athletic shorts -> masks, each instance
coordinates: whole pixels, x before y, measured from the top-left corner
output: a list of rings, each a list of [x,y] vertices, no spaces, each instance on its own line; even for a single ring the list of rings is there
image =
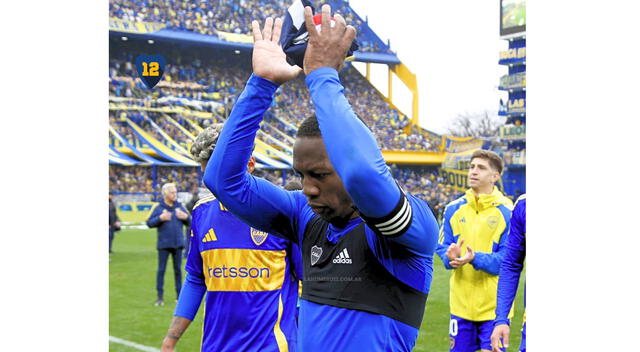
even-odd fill
[[[490,339],[494,326],[494,321],[470,321],[451,314],[450,326],[449,324],[450,348],[450,352],[475,352],[481,349],[491,350],[491,339]]]

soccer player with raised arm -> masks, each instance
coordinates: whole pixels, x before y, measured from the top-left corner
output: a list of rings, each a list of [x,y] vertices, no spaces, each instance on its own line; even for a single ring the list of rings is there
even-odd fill
[[[491,335],[495,317],[496,291],[500,266],[505,250],[504,244],[509,230],[512,202],[501,193],[494,184],[499,180],[503,167],[502,160],[496,153],[486,150],[477,150],[472,154],[468,176],[469,190],[461,197],[448,204],[445,208],[437,252],[444,264],[445,268],[453,271],[450,280],[450,312],[451,316],[449,328],[450,342],[450,352],[474,352],[480,350],[484,352],[491,352]]]
[[[291,241],[251,228],[231,214],[214,196],[210,195],[199,200],[193,207],[189,250],[186,267],[186,279],[180,294],[172,322],[162,345],[162,351],[173,351],[178,340],[194,318],[206,292],[204,321],[201,350],[214,352],[229,351],[296,351],[298,280],[294,276],[294,266],[301,266],[299,252],[293,250]],[[217,124],[207,128],[200,133],[191,148],[192,155],[204,170],[214,148],[222,125]],[[249,172],[253,171],[256,159],[250,158],[246,163]]]
[[[502,345],[509,347],[510,321],[508,315],[510,309],[513,305],[517,290],[526,255],[526,194],[522,194],[517,200],[512,215],[510,232],[507,240],[505,255],[500,268],[497,293],[496,317],[494,325],[494,329],[491,338],[493,352],[499,352]],[[526,317],[522,329],[522,337],[519,349],[520,352],[526,352]]]
[[[304,13],[309,40],[304,59],[305,80],[315,107],[315,116],[308,117],[299,125],[293,151],[293,167],[301,177],[303,191],[286,191],[246,173],[246,167],[262,117],[271,104],[278,87],[301,73],[299,68],[288,64],[279,42],[282,20],[267,18],[262,32],[257,21],[253,21],[253,72],[227,120],[204,175],[204,182],[229,210],[252,227],[287,238],[299,244],[302,255],[304,277],[299,320],[298,349],[305,352],[322,351],[410,351],[414,347],[423,315],[432,277],[433,254],[437,243],[438,224],[425,202],[402,191],[392,177],[372,134],[354,113],[346,98],[338,74],[357,31],[339,15],[335,15],[335,25],[330,25],[331,6],[323,5],[320,29],[315,28],[310,7],[306,7]]]

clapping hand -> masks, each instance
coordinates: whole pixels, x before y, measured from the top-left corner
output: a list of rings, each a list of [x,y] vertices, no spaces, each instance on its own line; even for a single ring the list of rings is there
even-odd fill
[[[475,258],[475,254],[472,249],[468,246],[467,245],[467,250],[466,254],[462,257],[458,258],[453,259],[455,260],[450,261],[450,265],[455,268],[461,267],[461,266],[470,262]]]
[[[302,71],[301,67],[291,65],[286,61],[286,56],[279,43],[282,26],[282,19],[278,17],[275,21],[270,17],[265,20],[264,28],[261,32],[258,21],[252,21],[252,27],[254,43],[252,58],[253,73],[258,76],[271,81],[279,85],[293,79],[299,75]]]
[[[304,71],[307,75],[316,69],[322,67],[331,67],[339,71],[343,64],[347,53],[352,43],[356,36],[356,30],[352,25],[347,25],[343,17],[337,13],[335,16],[335,26],[331,22],[331,6],[325,3],[322,7],[322,20],[319,31],[313,21],[313,15],[310,7],[305,7],[304,12],[305,23],[309,38],[304,58]]]
[[[455,243],[450,244],[446,252],[446,254],[450,262],[451,261],[460,257],[461,250],[460,249],[463,243],[464,243],[464,239],[462,239],[459,244]]]

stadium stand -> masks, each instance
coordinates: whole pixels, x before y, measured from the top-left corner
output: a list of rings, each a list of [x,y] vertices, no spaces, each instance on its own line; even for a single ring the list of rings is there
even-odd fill
[[[149,0],[110,0],[109,5],[109,13],[110,17],[132,22],[147,22],[163,24],[168,29],[193,32],[206,35],[215,36],[226,33],[249,35],[251,31],[251,20],[282,16],[291,4],[291,0],[259,0],[255,1],[241,0],[221,0],[217,1]],[[379,52],[392,53],[391,49],[381,40],[362,18],[353,11],[346,1],[341,0],[326,1],[351,24],[358,30],[358,43],[362,52]],[[316,9],[320,8],[321,1],[311,1]]]
[[[110,190],[118,194],[147,194],[155,200],[162,182],[177,182],[179,192],[191,193],[197,189],[201,179],[201,173],[195,165],[185,163],[191,143],[202,129],[211,124],[224,122],[251,73],[250,57],[233,50],[213,50],[195,45],[155,43],[151,50],[169,59],[162,80],[150,91],[138,77],[133,61],[147,43],[131,40],[125,41],[116,36],[110,38],[109,82],[109,100],[110,146],[134,160],[133,166],[123,166],[114,161],[110,166]],[[252,19],[280,13],[290,5],[290,1],[275,0],[198,2],[175,0],[147,0],[129,1],[111,0],[109,16],[133,22],[161,22],[171,29],[194,32],[215,36],[220,32],[247,33]],[[382,150],[394,151],[419,151],[442,152],[442,136],[411,124],[410,119],[399,111],[352,65],[347,64],[340,73],[347,97],[356,112],[374,133]],[[296,178],[290,167],[294,137],[301,120],[314,113],[307,88],[302,76],[278,89],[274,103],[265,116],[256,143],[256,150],[263,153],[255,174],[281,186]],[[412,167],[392,165],[392,172],[403,187],[429,202],[436,216],[440,215],[445,204],[455,198],[455,191],[445,185],[435,167]],[[360,52],[391,52],[389,48],[348,5],[346,1],[337,0],[328,2],[359,29]],[[313,1],[319,7],[320,1]]]

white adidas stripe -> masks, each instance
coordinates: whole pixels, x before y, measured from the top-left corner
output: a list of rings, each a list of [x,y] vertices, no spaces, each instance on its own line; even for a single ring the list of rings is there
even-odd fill
[[[336,259],[350,259],[347,249],[348,248],[344,248],[336,257]]]

